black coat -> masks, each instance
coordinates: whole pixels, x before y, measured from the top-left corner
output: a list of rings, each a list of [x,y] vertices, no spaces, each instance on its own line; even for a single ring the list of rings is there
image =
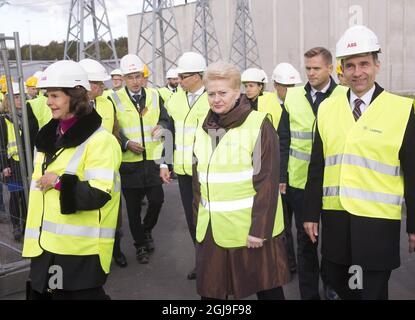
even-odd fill
[[[322,230],[322,256],[332,262],[343,265],[359,265],[368,270],[389,270],[399,267],[400,263],[400,221],[386,219],[362,217],[352,215],[345,211],[322,210],[322,197],[324,166],[323,144],[319,133],[317,124],[309,169],[307,185],[305,190],[304,217],[304,222],[319,222],[321,212]],[[399,153],[404,179],[404,193],[407,209],[407,233],[415,233],[415,151],[413,147],[415,143],[415,116],[412,112],[408,121],[402,145]],[[372,103],[383,90],[377,83],[372,99]]]

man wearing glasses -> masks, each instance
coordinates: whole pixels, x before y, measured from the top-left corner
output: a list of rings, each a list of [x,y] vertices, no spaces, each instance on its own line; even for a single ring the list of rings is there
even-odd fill
[[[206,61],[200,54],[193,52],[186,52],[178,59],[178,75],[183,91],[179,91],[173,94],[166,105],[167,110],[174,122],[175,145],[173,157],[175,174],[177,174],[182,203],[184,210],[189,230],[193,243],[195,243],[195,221],[193,221],[193,215],[192,204],[193,200],[192,181],[193,147],[195,133],[197,125],[204,120],[210,108],[202,79],[206,66]],[[160,175],[163,181],[168,184],[171,182],[171,176],[166,164],[162,164],[160,168]],[[196,274],[194,268],[187,276],[188,280],[196,279]]]

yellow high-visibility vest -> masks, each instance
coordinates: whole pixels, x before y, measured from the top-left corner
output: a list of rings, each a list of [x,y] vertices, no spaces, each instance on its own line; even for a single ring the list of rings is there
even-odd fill
[[[61,214],[60,199],[60,191],[53,189],[43,192],[36,187],[36,182],[42,175],[42,166],[45,156],[43,152],[37,152],[34,161],[34,170],[30,190],[28,212],[23,250],[23,257],[35,257],[41,255],[44,250],[55,254],[80,256],[93,255],[99,255],[101,267],[105,273],[109,273],[120,199],[120,179],[118,171],[121,163],[121,149],[115,137],[104,129],[100,128],[83,143],[76,147],[64,149],[57,159],[49,165],[48,171],[61,175],[65,173],[77,175],[80,181],[88,181],[90,186],[101,190],[111,195],[111,199],[101,208],[96,210],[78,211],[73,214]]]
[[[42,94],[40,94],[35,98],[27,101],[30,105],[35,116],[38,122],[39,130],[45,125],[52,119],[52,114],[51,110],[48,106],[47,104],[47,100],[48,98]]]
[[[101,116],[102,120],[102,127],[104,127],[108,132],[112,133],[113,131],[114,124],[115,120],[115,112],[114,107],[111,101],[105,96],[100,96],[95,99],[95,104],[97,113]]]
[[[174,120],[175,132],[174,168],[175,173],[182,175],[192,175],[193,153],[194,139],[197,126],[202,124],[210,108],[207,97],[207,93],[205,92],[198,98],[191,108],[188,103],[187,94],[185,91],[175,92],[166,105],[167,111]]]
[[[306,97],[306,91],[304,86],[300,86],[298,87],[288,88],[284,105],[289,115],[291,140],[289,153],[288,172],[289,186],[300,189],[304,189],[307,180],[308,170],[311,154],[312,144],[315,126],[315,116],[309,102]],[[330,98],[344,93],[347,89],[344,87],[338,85],[333,91],[330,96]]]
[[[210,221],[215,244],[225,248],[245,247],[252,220],[252,207],[256,193],[253,183],[254,170],[253,161],[253,156],[255,145],[260,136],[260,129],[266,114],[256,111],[252,111],[243,124],[239,127],[228,130],[215,149],[212,152],[212,139],[203,129],[201,125],[197,128],[194,151],[198,161],[197,170],[200,184],[201,196],[197,218],[196,235],[197,242],[202,242],[205,236]],[[281,233],[284,227],[282,206],[278,205],[272,235],[273,237]]]
[[[125,88],[124,88],[112,94],[112,100],[114,101],[117,108],[117,118],[120,126],[120,130],[129,140],[145,145],[147,160],[159,160],[161,157],[163,149],[163,144],[161,138],[153,138],[151,134],[152,130],[156,127],[159,120],[160,113],[159,96],[156,90],[145,88],[146,96],[145,109],[142,114],[142,125],[140,120],[140,116],[135,105],[132,102]],[[123,153],[123,162],[136,162],[143,161],[143,154],[136,154],[128,150]]]
[[[7,155],[8,159],[12,159],[16,161],[19,161],[18,150],[16,137],[13,123],[6,118],[5,117],[5,121],[7,128]]]
[[[318,114],[318,126],[323,145],[325,163],[323,187],[323,210],[344,210],[354,215],[377,218],[400,220],[403,198],[404,187],[400,164],[399,155],[406,127],[410,114],[413,110],[411,99],[401,97],[384,91],[372,102],[368,108],[357,121],[355,121],[346,93],[327,100],[321,104]]]
[[[281,117],[282,112],[282,108],[280,104],[277,96],[275,93],[267,92],[263,92],[263,95],[259,96],[258,99],[258,111],[261,112],[265,112],[269,114],[270,115],[270,119],[276,131],[278,127]]]

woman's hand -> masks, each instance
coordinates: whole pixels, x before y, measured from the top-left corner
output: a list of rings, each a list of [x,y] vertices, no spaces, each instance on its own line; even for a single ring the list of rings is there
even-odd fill
[[[6,177],[10,177],[12,175],[11,168],[7,167],[8,168],[3,169],[3,176]]]
[[[48,189],[54,188],[55,185],[58,180],[59,176],[57,174],[49,172],[45,172],[45,173],[37,182],[36,180],[36,185],[40,190],[45,191],[50,190]]]
[[[259,248],[263,246],[263,243],[265,239],[263,239],[248,235],[247,242],[247,247],[250,248]]]

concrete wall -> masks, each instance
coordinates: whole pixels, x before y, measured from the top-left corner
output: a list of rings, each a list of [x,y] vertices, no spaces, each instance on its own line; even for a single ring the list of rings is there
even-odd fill
[[[324,46],[328,48],[334,53],[336,43],[340,36],[352,24],[365,24],[379,36],[383,52],[380,56],[382,66],[378,80],[381,85],[390,90],[397,92],[415,93],[415,18],[415,1],[411,0],[257,0],[250,0],[255,35],[258,46],[262,67],[270,76],[275,65],[281,62],[290,62],[301,71],[302,77],[306,79],[303,67],[303,52],[315,46]],[[229,59],[237,0],[211,0],[211,9],[214,16],[217,35],[224,60]],[[195,3],[175,7],[174,9],[182,50],[186,51],[190,50],[195,8]],[[129,51],[135,53],[138,38],[140,15],[136,14],[128,16]],[[152,53],[144,53],[145,57]]]

